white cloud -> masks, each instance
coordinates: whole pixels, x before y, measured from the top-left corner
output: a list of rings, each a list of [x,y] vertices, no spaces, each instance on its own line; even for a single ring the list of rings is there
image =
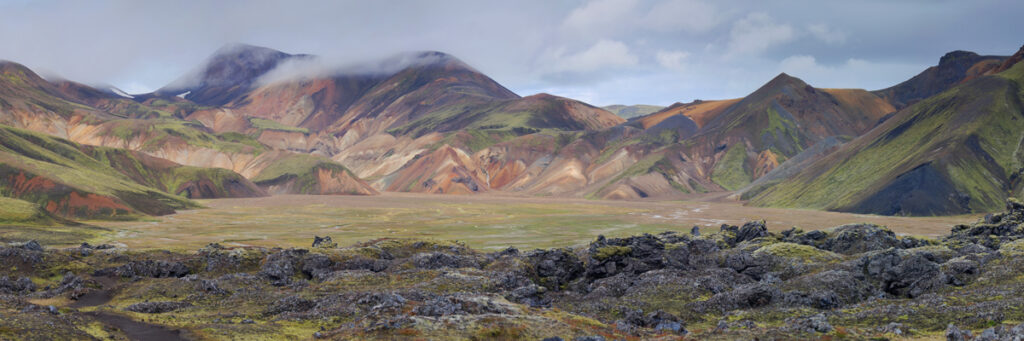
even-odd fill
[[[806,55],[795,55],[786,58],[779,63],[779,71],[802,79],[813,86],[830,88],[828,87],[849,88],[858,87],[870,90],[880,89],[893,85],[891,78],[906,79],[921,71],[921,66],[913,64],[887,63],[878,63],[856,58],[851,58],[842,63],[834,65],[820,64],[814,56]]]
[[[671,51],[661,50],[656,53],[655,58],[662,67],[675,71],[682,71],[686,69],[685,60],[690,54],[684,51]]]
[[[795,36],[795,31],[790,25],[776,23],[774,18],[763,12],[750,13],[745,17],[735,22],[730,33],[730,39],[726,56],[731,57],[757,55],[772,47],[791,41]]]
[[[813,24],[808,26],[808,31],[811,35],[824,42],[830,44],[843,44],[846,40],[846,33],[840,30],[832,28],[824,24]]]
[[[718,9],[711,4],[693,0],[667,0],[655,4],[641,21],[644,25],[653,30],[667,32],[684,31],[694,33],[703,33],[717,26],[720,20]]]
[[[571,11],[562,23],[563,27],[573,32],[577,33],[601,35],[602,34],[616,31],[621,26],[635,19],[633,13],[638,2],[637,0],[593,0]]]
[[[555,50],[552,57],[554,61],[552,71],[557,72],[572,72],[585,73],[597,71],[608,68],[615,68],[635,65],[639,62],[639,58],[631,52],[628,46],[622,42],[610,40],[600,40],[589,48],[574,54],[566,54],[564,49]]]

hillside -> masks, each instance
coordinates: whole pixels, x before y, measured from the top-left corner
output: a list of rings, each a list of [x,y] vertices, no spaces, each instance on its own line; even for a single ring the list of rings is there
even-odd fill
[[[110,165],[94,158],[81,151],[80,146],[71,142],[23,130],[0,126],[0,192],[5,197],[20,199],[38,205],[53,215],[67,218],[112,219],[132,218],[140,214],[159,215],[172,213],[177,209],[197,207],[186,199],[140,184],[128,179]]]
[[[941,57],[938,65],[930,67],[912,78],[889,88],[873,91],[877,95],[884,98],[897,108],[903,108],[916,102],[932,96],[951,88],[965,80],[975,78],[995,71],[1007,57],[1003,56],[982,56],[972,52],[959,50],[948,53]]]
[[[814,208],[841,211],[895,215],[931,215],[988,212],[997,209],[1007,196],[1022,196],[1022,184],[1020,178],[1024,171],[1024,155],[1020,151],[1024,145],[1024,95],[1021,86],[1024,81],[1024,64],[1018,63],[1002,73],[977,78],[910,106],[872,131],[804,170],[794,177],[766,190],[751,200],[753,205]]]

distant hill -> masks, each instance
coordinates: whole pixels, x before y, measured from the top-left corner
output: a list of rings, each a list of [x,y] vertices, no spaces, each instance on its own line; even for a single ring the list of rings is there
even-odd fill
[[[639,104],[641,105],[611,105],[603,107],[602,108],[620,117],[627,119],[640,116],[644,116],[658,111],[664,109],[664,106],[646,105]]]

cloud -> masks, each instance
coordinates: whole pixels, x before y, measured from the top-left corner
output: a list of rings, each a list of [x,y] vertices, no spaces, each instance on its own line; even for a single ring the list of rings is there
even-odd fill
[[[687,52],[683,51],[671,51],[661,50],[656,53],[655,58],[661,66],[667,69],[675,71],[683,71],[686,67],[684,61],[691,55]]]
[[[838,29],[834,29],[824,24],[812,24],[808,26],[808,32],[816,38],[826,43],[835,45],[838,44],[842,44],[846,42],[846,34]]]
[[[655,31],[670,32],[683,31],[693,33],[699,33],[706,32],[719,24],[721,18],[717,8],[712,4],[694,0],[667,0],[655,4],[641,21],[647,27]]]
[[[601,35],[617,31],[620,27],[635,19],[633,13],[638,3],[638,0],[594,0],[572,10],[564,20],[562,26],[570,31],[578,34],[593,35]]]
[[[735,22],[730,32],[730,38],[726,57],[756,56],[773,47],[792,41],[796,35],[795,30],[788,24],[782,24],[776,23],[774,18],[763,12],[750,13],[745,17]]]
[[[894,85],[890,78],[905,80],[922,71],[921,66],[911,63],[891,63],[873,62],[856,58],[849,58],[844,62],[833,65],[822,65],[814,56],[806,55],[793,55],[782,60],[778,67],[780,72],[785,72],[791,75],[802,79],[813,86],[820,87],[853,88],[864,88],[870,90],[880,89]]]
[[[610,68],[620,68],[638,64],[639,58],[631,52],[628,46],[624,42],[609,40],[601,40],[596,43],[587,49],[574,54],[565,54],[565,50],[561,49],[554,52],[552,71],[559,72],[585,73],[599,71]]]

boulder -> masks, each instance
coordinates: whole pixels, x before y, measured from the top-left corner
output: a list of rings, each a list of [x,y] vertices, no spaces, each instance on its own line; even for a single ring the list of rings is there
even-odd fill
[[[145,302],[133,304],[125,308],[126,311],[136,312],[138,313],[155,314],[164,313],[173,311],[192,306],[190,303],[184,302],[177,302],[166,301],[162,302]]]
[[[36,285],[27,277],[21,277],[16,280],[12,280],[5,276],[0,278],[0,294],[27,294],[36,290]]]
[[[279,286],[290,284],[293,276],[295,276],[299,265],[304,256],[308,253],[308,250],[296,249],[288,249],[268,255],[261,266],[259,274],[263,277],[271,281],[272,285]]]
[[[553,290],[558,290],[571,281],[579,277],[583,272],[583,263],[572,253],[564,249],[554,249],[552,250],[536,250],[527,254],[527,261],[531,266],[538,278],[539,284]]]
[[[125,278],[141,277],[158,278],[178,278],[186,276],[191,272],[190,268],[181,262],[177,262],[158,260],[147,260],[143,261],[133,261],[123,265],[116,267],[102,269],[95,272],[93,276],[117,276]]]
[[[412,257],[412,262],[415,267],[424,269],[457,268],[480,268],[479,263],[473,258],[469,256],[454,255],[438,252],[429,252],[427,253],[418,253]]]

